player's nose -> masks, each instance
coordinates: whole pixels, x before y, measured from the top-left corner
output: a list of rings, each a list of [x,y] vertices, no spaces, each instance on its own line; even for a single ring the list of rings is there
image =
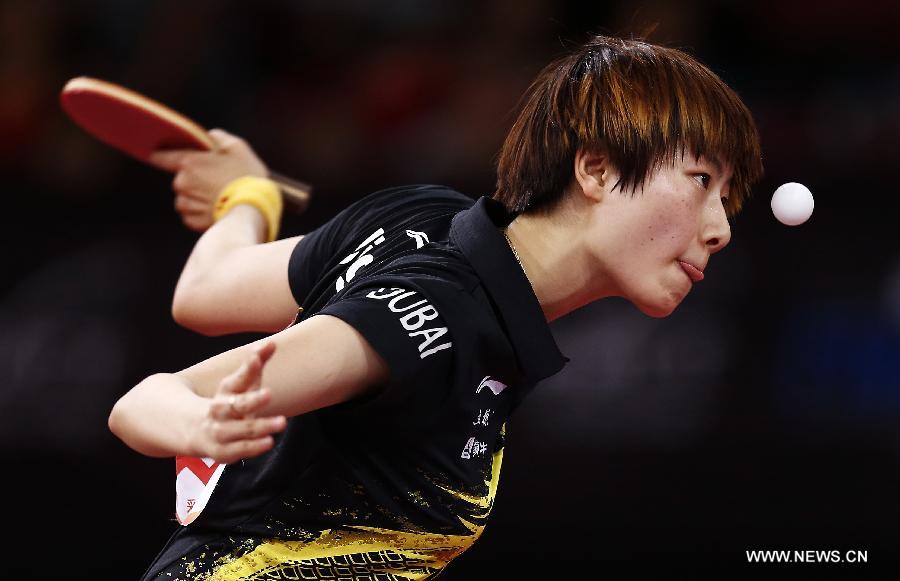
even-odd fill
[[[702,233],[703,243],[711,254],[717,252],[727,246],[731,239],[731,230],[726,211],[722,203],[716,203],[707,208],[705,220]]]

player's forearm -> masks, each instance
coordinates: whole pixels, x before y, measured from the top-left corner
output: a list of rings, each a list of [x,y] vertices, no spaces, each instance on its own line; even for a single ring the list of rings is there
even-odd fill
[[[145,379],[120,398],[111,411],[108,422],[111,431],[131,448],[147,456],[168,457],[179,455],[194,455],[198,452],[192,448],[191,431],[205,418],[209,400],[198,395],[191,390],[183,379],[171,374],[156,374]]]
[[[236,250],[263,243],[266,239],[267,225],[261,213],[250,205],[243,204],[235,207],[205,232],[196,243],[179,278],[176,295],[180,289],[203,283],[216,275],[226,257]]]
[[[358,331],[338,318],[329,316],[315,316],[272,336],[212,357],[178,373],[196,393],[205,397],[214,397],[217,386],[256,349],[272,341],[278,348],[266,365],[262,385],[271,390],[271,398],[257,410],[263,416],[295,416],[352,399],[385,382],[389,376],[389,367]]]
[[[207,335],[219,335],[227,333],[252,331],[275,332],[282,330],[293,320],[298,308],[288,281],[288,263],[300,236],[263,244],[257,244],[223,253],[220,262],[203,275],[180,282],[172,307],[173,317],[182,326]]]
[[[297,309],[287,282],[287,262],[297,239],[288,239],[263,245],[266,226],[260,213],[250,206],[239,204],[209,229],[197,242],[181,274],[173,297],[172,310],[173,317],[180,325],[207,335],[252,331],[273,332],[284,328],[291,320]]]

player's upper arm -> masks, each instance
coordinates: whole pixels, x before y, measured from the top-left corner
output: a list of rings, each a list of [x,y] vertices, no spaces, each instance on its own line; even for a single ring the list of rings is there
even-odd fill
[[[276,343],[276,351],[263,370],[262,385],[271,390],[272,398],[269,406],[260,414],[293,416],[353,399],[384,383],[389,375],[389,368],[385,362],[360,333],[347,323],[335,317],[323,315],[313,317],[260,341],[216,356],[178,373],[197,393],[207,396],[214,394],[220,381],[243,363],[251,349],[261,342],[272,341]]]

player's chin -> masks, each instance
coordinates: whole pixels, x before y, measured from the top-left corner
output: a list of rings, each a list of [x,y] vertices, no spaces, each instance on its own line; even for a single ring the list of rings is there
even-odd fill
[[[646,315],[655,318],[665,318],[672,314],[681,303],[686,294],[674,292],[663,292],[651,299],[640,301],[633,301],[639,310]]]

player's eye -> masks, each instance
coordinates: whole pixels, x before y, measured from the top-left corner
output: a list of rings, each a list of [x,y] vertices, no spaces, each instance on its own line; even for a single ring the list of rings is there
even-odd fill
[[[699,173],[694,175],[694,177],[705,190],[709,185],[711,178],[709,174],[703,173]]]

